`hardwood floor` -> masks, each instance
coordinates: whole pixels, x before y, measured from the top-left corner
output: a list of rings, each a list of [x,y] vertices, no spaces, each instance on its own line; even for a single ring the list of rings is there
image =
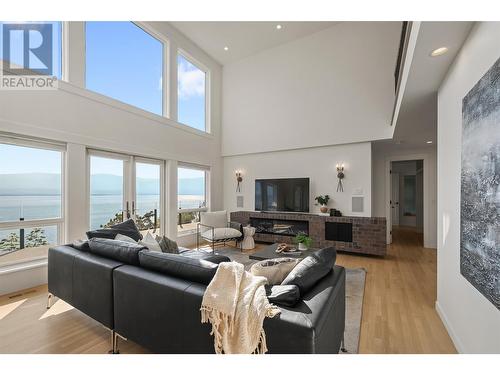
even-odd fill
[[[359,353],[456,353],[455,349],[445,329],[434,308],[436,297],[436,250],[422,248],[422,236],[404,227],[394,231],[394,243],[388,249],[388,255],[384,258],[344,254],[338,254],[337,263],[350,268],[362,267],[367,270]],[[38,287],[4,296],[0,296],[0,353],[107,353],[110,347],[110,332],[92,319],[74,309],[63,301],[57,300],[50,310],[46,310],[46,300],[47,286],[43,285]],[[120,340],[120,352],[125,353],[146,353],[146,350],[132,342]]]

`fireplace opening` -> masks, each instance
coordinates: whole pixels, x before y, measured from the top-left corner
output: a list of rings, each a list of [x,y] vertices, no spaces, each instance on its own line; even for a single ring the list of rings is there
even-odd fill
[[[272,219],[254,218],[250,218],[250,222],[251,226],[256,228],[256,233],[269,234],[285,236],[295,236],[300,233],[309,234],[309,222],[307,221]]]

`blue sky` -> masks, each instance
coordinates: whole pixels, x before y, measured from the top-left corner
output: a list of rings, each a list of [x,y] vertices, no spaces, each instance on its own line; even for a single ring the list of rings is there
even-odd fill
[[[46,150],[24,147],[16,146],[5,144],[0,144],[0,174],[31,173],[61,173],[61,153],[57,151]]]

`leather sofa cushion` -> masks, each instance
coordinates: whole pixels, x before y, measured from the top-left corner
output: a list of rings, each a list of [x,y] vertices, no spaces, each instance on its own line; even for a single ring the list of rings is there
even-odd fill
[[[144,246],[130,242],[101,238],[91,238],[89,241],[90,252],[94,254],[102,256],[106,258],[113,259],[128,264],[139,265],[139,253],[143,250],[148,249]]]
[[[316,283],[330,272],[331,272],[336,260],[336,250],[332,247],[319,250],[303,259],[288,275],[280,285],[297,285],[302,296],[306,294]]]
[[[149,251],[141,251],[139,254],[139,258],[140,266],[160,273],[195,282],[208,285],[217,271],[218,265],[212,262],[202,259],[197,259],[175,254],[161,253]]]
[[[86,232],[88,238],[100,238],[115,239],[117,234],[121,234],[127,236],[131,238],[137,242],[143,238],[143,237],[136,226],[133,220],[129,219],[127,221],[114,225],[109,228],[98,229]]]
[[[292,307],[299,301],[300,297],[300,291],[297,285],[266,285],[265,288],[267,297],[270,303],[286,306]]]

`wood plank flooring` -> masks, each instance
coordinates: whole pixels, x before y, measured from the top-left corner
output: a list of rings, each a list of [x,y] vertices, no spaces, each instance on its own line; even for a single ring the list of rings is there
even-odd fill
[[[384,258],[344,254],[338,254],[337,263],[350,268],[364,267],[367,271],[359,353],[456,353],[455,349],[445,329],[434,308],[436,296],[436,250],[422,248],[421,236],[408,229],[401,228],[394,231],[394,244],[388,247],[388,255]],[[58,299],[50,310],[46,310],[46,284],[38,287],[0,297],[0,353],[107,353],[110,347],[110,335],[107,329],[62,301]],[[146,353],[147,351],[133,342],[120,340],[120,353]]]

